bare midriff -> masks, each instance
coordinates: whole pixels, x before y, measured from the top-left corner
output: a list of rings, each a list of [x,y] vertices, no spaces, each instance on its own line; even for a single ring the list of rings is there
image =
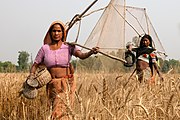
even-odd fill
[[[69,75],[73,74],[73,72],[72,74],[69,67],[62,67],[64,68],[60,67],[53,67],[48,69],[52,77],[52,79],[65,77]]]

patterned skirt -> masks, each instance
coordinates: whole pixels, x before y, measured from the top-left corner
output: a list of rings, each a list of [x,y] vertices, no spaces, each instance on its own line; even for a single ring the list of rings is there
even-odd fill
[[[62,78],[60,78],[52,79],[47,85],[47,92],[49,103],[52,109],[51,118],[51,120],[68,120],[69,118],[68,119],[69,110],[72,108],[74,100],[74,96],[76,85],[73,75],[71,76],[66,76]]]

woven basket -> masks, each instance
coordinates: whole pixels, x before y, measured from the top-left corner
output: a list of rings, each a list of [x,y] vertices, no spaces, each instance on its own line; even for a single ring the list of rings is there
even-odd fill
[[[38,87],[39,84],[37,80],[33,78],[29,77],[28,77],[26,81],[28,85],[35,88]]]
[[[47,69],[48,68],[39,68],[36,72],[35,76],[37,76],[35,78],[38,82],[38,88],[40,88],[47,84],[47,83],[51,81],[52,77],[51,79],[51,75]]]
[[[35,88],[28,85],[26,81],[25,81],[23,85],[23,89],[22,92],[25,98],[26,97],[28,99],[34,99],[38,94],[38,90]]]

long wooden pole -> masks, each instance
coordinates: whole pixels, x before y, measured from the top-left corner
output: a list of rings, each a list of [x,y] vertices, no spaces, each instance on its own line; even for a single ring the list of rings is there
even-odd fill
[[[69,30],[78,20],[80,20],[85,13],[99,0],[94,0],[81,14],[76,14],[72,19],[69,24],[67,30],[66,28],[67,35]]]
[[[128,63],[126,61],[122,59],[108,54],[101,51],[99,51],[97,52],[103,55],[112,59],[117,60],[124,63]],[[75,45],[79,46],[88,50],[92,50],[92,49],[84,46],[74,42],[69,43],[71,42],[65,42],[70,45]]]

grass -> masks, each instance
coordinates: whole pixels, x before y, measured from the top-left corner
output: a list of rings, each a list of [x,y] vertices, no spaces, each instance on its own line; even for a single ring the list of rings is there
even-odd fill
[[[110,74],[100,73],[95,74],[85,73],[82,74],[76,74],[75,77],[77,83],[76,94],[76,99],[75,104],[69,113],[70,118],[76,120],[176,120],[180,119],[180,75],[176,74],[164,74],[164,82],[158,80],[155,85],[150,85],[146,83],[141,84],[137,81],[134,75],[127,84],[127,80],[131,73],[114,73]],[[0,120],[48,120],[49,112],[45,90],[45,86],[39,89],[37,98],[30,100],[18,95],[20,94],[17,92],[21,90],[22,84],[25,80],[28,74],[22,73],[1,73],[0,76]]]

